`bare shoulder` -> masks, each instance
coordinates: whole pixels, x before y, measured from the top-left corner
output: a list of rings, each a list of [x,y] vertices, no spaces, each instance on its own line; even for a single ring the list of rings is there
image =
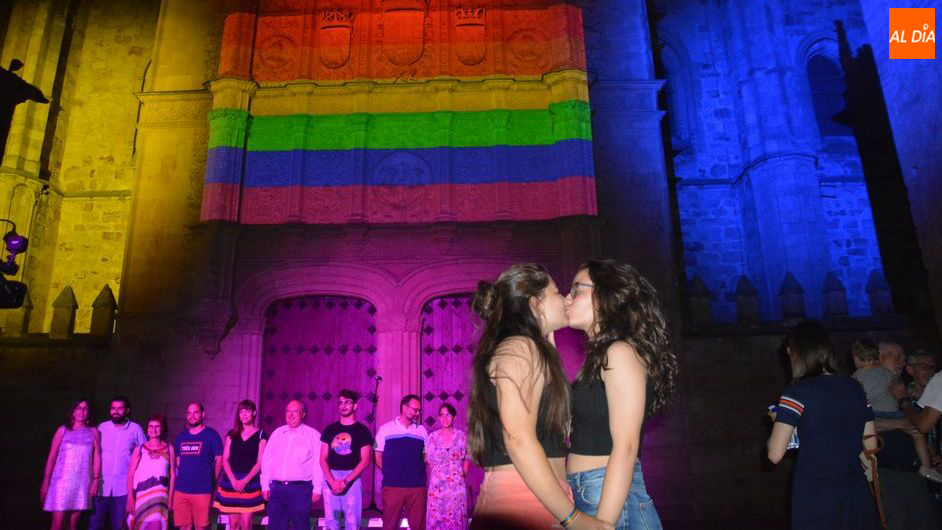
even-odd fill
[[[501,341],[497,348],[489,371],[492,377],[504,375],[527,373],[531,372],[537,355],[536,345],[531,338],[520,336],[514,336]]]
[[[644,368],[644,361],[633,346],[627,342],[619,340],[609,345],[606,351],[607,354],[608,368],[614,370],[625,369]]]
[[[531,338],[517,335],[509,337],[501,341],[498,345],[496,353],[497,355],[506,354],[520,354],[529,355],[536,351],[536,344]]]

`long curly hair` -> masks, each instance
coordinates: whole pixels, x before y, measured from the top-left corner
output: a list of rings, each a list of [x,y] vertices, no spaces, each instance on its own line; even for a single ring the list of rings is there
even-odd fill
[[[538,319],[531,310],[530,299],[541,297],[551,278],[543,266],[528,263],[514,265],[502,273],[494,283],[480,281],[471,307],[484,321],[485,327],[477,346],[473,363],[472,386],[468,409],[468,445],[470,453],[478,464],[483,464],[487,439],[498,442],[502,440],[503,432],[498,410],[487,398],[488,387],[491,383],[488,369],[500,343],[506,339],[516,336],[528,337],[536,344],[538,355],[537,369],[543,377],[544,383],[539,406],[546,419],[544,434],[556,437],[561,441],[568,437],[570,424],[569,387],[557,349],[542,336]]]
[[[647,405],[648,412],[652,414],[662,409],[670,400],[675,390],[678,362],[670,344],[670,335],[659,297],[655,287],[633,267],[610,259],[593,259],[583,263],[578,270],[587,270],[594,286],[592,291],[594,307],[596,333],[588,340],[586,358],[576,379],[586,382],[600,380],[602,370],[608,370],[607,350],[615,341],[623,341],[631,345],[640,357],[646,369],[648,384],[652,391],[652,400]]]

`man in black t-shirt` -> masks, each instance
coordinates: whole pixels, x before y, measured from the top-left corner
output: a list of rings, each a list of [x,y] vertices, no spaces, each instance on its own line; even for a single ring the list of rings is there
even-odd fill
[[[323,429],[320,461],[325,480],[323,491],[326,529],[339,530],[343,519],[343,528],[350,530],[360,528],[362,505],[362,488],[359,478],[371,461],[373,436],[365,425],[357,421],[355,415],[359,393],[345,388],[340,392],[338,402],[340,419]]]

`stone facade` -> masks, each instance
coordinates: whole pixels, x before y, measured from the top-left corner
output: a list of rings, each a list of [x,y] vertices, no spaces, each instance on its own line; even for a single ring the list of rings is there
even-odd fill
[[[268,84],[229,78],[249,73],[250,46],[227,47],[222,35],[233,25],[250,34],[252,25],[230,15],[254,10],[254,2],[151,0],[145,2],[40,0],[11,7],[0,59],[22,58],[24,79],[55,95],[56,107],[26,103],[17,109],[0,174],[0,214],[13,218],[32,241],[20,276],[29,284],[32,303],[27,337],[12,337],[26,310],[0,310],[0,385],[8,402],[36,401],[38,408],[16,413],[1,443],[19,463],[10,479],[24,488],[3,500],[7,515],[32,505],[40,468],[61,407],[80,393],[90,394],[99,407],[115,392],[131,395],[137,420],[152,412],[166,413],[177,430],[188,401],[205,401],[210,425],[225,429],[239,399],[259,397],[265,308],[278,300],[309,294],[360,296],[377,306],[377,367],[385,376],[378,421],[393,417],[398,396],[418,389],[418,311],[429,298],[465,292],[517,260],[545,262],[559,282],[567,282],[582,259],[597,253],[632,262],[660,288],[671,314],[682,373],[676,405],[651,422],[643,453],[650,488],[668,528],[782,527],[790,464],[766,467],[761,453],[767,431],[760,417],[787,382],[778,348],[789,317],[827,315],[843,349],[855,337],[879,331],[906,338],[906,317],[867,318],[893,310],[882,280],[884,239],[894,233],[876,226],[873,195],[853,137],[824,130],[808,77],[808,62],[818,56],[840,65],[839,38],[832,21],[841,19],[850,46],[877,45],[884,3],[867,1],[649,2],[638,0],[585,4],[584,41],[599,215],[538,222],[457,223],[449,219],[411,226],[357,223],[340,226],[279,225],[264,227],[200,221],[214,98],[231,97],[231,107],[248,111],[257,92],[287,96],[331,90],[276,80]],[[905,89],[904,80],[937,80],[936,62],[923,79],[908,65],[879,62],[887,99],[894,133],[916,138],[899,149],[914,207],[912,212],[938,300],[937,220],[930,207],[939,190],[931,177],[937,107],[921,84]],[[112,287],[120,306],[114,339],[88,338],[93,303],[104,285]],[[74,291],[76,337],[50,339],[56,298]],[[460,64],[423,64],[427,72],[472,68],[477,52],[472,46],[455,53]],[[342,54],[305,62],[312,68],[333,71]],[[924,133],[899,132],[922,118],[915,109],[926,109]],[[34,527],[39,514],[25,513],[23,527]],[[567,368],[579,362],[567,345]],[[268,67],[278,67],[280,57],[267,56]]]

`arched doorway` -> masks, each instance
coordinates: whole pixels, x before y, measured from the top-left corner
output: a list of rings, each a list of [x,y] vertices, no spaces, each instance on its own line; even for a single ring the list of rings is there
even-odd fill
[[[421,313],[421,392],[423,409],[422,422],[430,432],[440,427],[437,422],[438,411],[443,403],[451,403],[457,410],[454,427],[467,433],[467,408],[470,392],[472,358],[478,337],[479,321],[471,309],[472,295],[465,293],[436,297],[425,303]],[[473,465],[468,477],[469,491],[469,506],[473,506],[483,477],[483,471]]]
[[[284,408],[290,399],[300,399],[306,404],[308,411],[305,423],[321,431],[329,424],[338,420],[337,400],[338,392],[346,387],[361,393],[357,413],[358,419],[375,432],[376,426],[368,418],[372,411],[372,399],[376,374],[377,331],[375,319],[376,310],[372,303],[360,298],[344,296],[303,296],[273,302],[266,311],[263,344],[260,417],[260,424],[269,433],[284,423]],[[364,472],[364,499],[371,498],[370,469]]]

